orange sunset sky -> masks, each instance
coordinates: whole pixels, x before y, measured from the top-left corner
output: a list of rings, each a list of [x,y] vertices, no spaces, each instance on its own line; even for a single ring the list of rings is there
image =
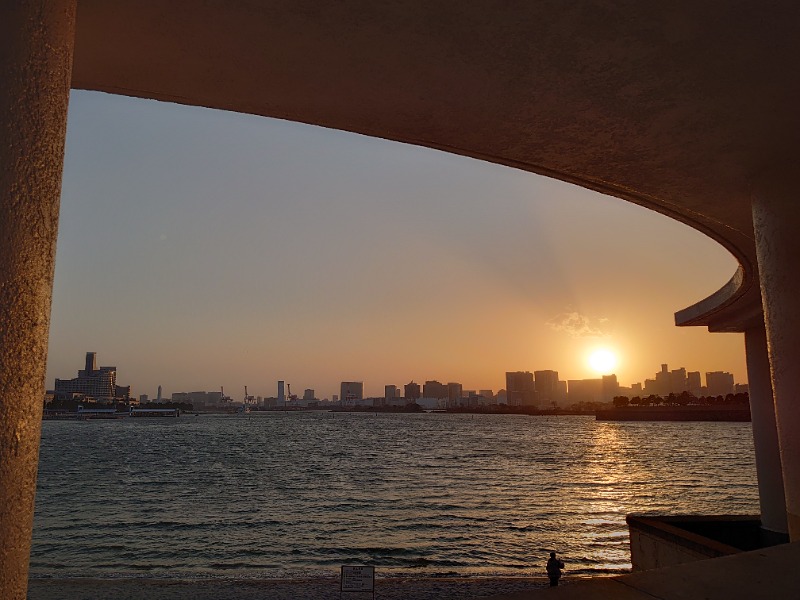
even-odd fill
[[[686,226],[632,204],[529,173],[427,149],[284,121],[86,92],[72,92],[70,109],[47,379],[75,377],[87,351],[97,351],[99,364],[118,366],[118,383],[132,385],[134,395],[201,390],[224,390],[238,400],[246,384],[252,395],[273,396],[277,379],[289,381],[295,394],[312,387],[320,398],[336,394],[341,380],[364,380],[366,395],[383,396],[383,385],[430,379],[461,382],[465,389],[502,389],[506,370],[557,369],[562,380],[597,376],[588,359],[593,350],[604,347],[618,359],[614,370],[623,386],[652,376],[662,363],[698,371],[726,370],[746,382],[743,340],[739,334],[711,334],[701,328],[675,328],[672,314],[717,290],[736,270],[736,261],[718,244]]]

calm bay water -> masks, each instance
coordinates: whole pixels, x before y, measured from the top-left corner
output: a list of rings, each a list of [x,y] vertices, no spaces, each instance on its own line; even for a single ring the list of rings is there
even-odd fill
[[[758,513],[758,503],[750,423],[607,423],[588,417],[550,417],[426,414],[351,414],[275,412],[242,417],[214,416],[81,422],[45,421],[43,427],[31,568],[31,577],[275,578],[333,575],[341,564],[374,564],[385,574],[433,575],[539,575],[546,552],[559,550],[571,574],[620,572],[630,568],[625,514],[632,512],[687,514]]]

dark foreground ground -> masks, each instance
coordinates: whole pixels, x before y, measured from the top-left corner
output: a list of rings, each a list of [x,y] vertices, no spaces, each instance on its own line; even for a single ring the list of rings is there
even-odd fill
[[[237,581],[224,580],[196,581],[137,579],[103,580],[92,579],[32,580],[29,585],[29,600],[229,600],[340,600],[339,581],[335,577],[326,579]],[[458,578],[436,579],[389,578],[376,580],[376,600],[453,600],[487,598],[495,595],[542,589],[547,586],[546,578]],[[342,600],[361,600],[371,598],[372,594],[348,593],[340,595]]]

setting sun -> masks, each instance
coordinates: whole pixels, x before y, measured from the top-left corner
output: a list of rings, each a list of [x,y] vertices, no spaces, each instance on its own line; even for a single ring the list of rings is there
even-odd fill
[[[616,354],[612,351],[606,348],[601,348],[593,351],[589,356],[588,361],[591,368],[599,374],[610,374],[617,365],[618,362]]]

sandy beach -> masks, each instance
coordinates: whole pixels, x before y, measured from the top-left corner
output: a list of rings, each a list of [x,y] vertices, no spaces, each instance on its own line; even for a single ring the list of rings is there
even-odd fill
[[[220,600],[292,600],[303,599],[326,600],[362,600],[371,598],[371,594],[351,593],[340,595],[338,577],[298,580],[210,580],[102,579],[36,579],[29,582],[29,600]],[[475,578],[377,578],[375,599],[382,600],[453,600],[487,598],[498,595],[543,589],[547,587],[547,578]]]

